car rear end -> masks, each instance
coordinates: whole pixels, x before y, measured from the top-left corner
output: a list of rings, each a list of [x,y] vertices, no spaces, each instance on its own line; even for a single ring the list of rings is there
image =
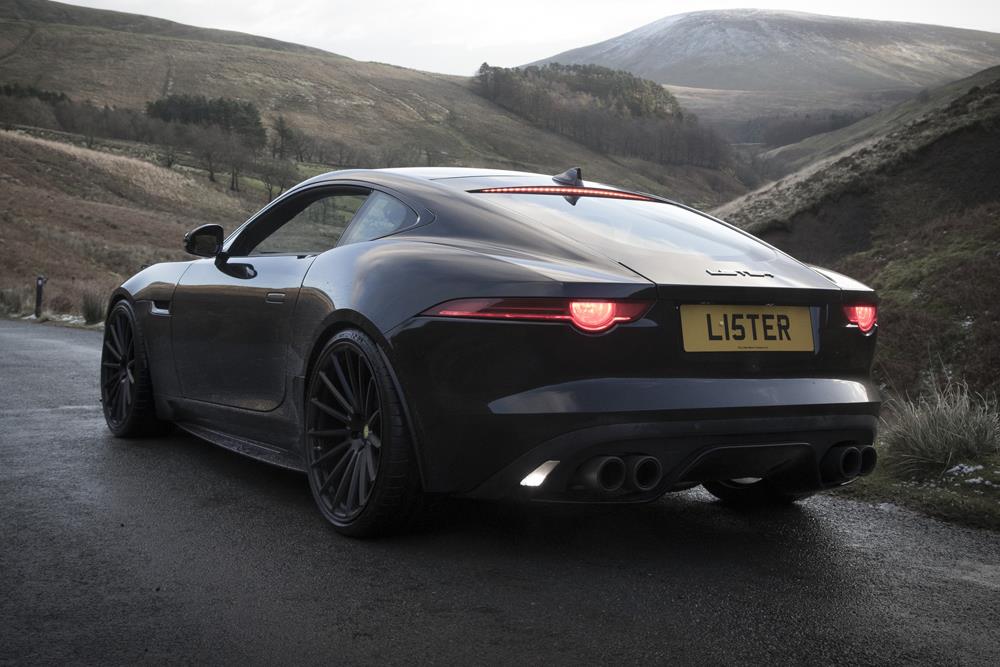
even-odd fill
[[[570,275],[532,293],[464,294],[432,306],[394,332],[393,345],[404,386],[433,387],[433,391],[407,392],[417,424],[426,489],[482,497],[527,497],[540,500],[640,502],[695,483],[759,478],[786,494],[805,494],[847,482],[874,467],[874,441],[880,398],[869,376],[877,333],[877,305],[873,291],[843,276],[810,268],[734,228],[682,206],[589,184],[570,192],[552,189],[551,181],[452,179],[451,184],[553,234],[596,249],[634,279],[608,284]]]

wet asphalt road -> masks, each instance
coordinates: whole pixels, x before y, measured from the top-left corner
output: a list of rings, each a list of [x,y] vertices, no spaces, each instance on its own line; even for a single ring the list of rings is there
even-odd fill
[[[1000,663],[1000,535],[950,526],[895,508],[825,497],[769,512],[735,512],[692,490],[643,507],[544,507],[452,502],[439,509],[419,531],[397,538],[362,543],[333,534],[314,509],[303,477],[255,463],[184,435],[128,443],[107,435],[97,401],[99,333],[0,320],[0,662],[119,663],[147,661],[288,663],[641,663]]]

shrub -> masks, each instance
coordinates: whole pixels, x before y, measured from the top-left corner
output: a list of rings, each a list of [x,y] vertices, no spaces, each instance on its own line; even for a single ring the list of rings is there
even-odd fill
[[[4,289],[0,289],[0,314],[20,315],[31,310],[33,306],[31,291],[26,288],[8,288]]]
[[[48,300],[47,306],[48,310],[54,313],[70,313],[73,309],[73,304],[69,297],[64,294],[56,294]]]
[[[1000,452],[1000,413],[995,399],[970,391],[965,383],[949,383],[943,386],[936,384],[928,395],[916,400],[902,399],[889,401],[887,405],[888,413],[882,436],[884,467],[897,478],[924,479],[939,477],[944,471],[960,462],[972,462]]]
[[[83,293],[82,307],[82,311],[86,324],[93,324],[104,321],[105,316],[105,308],[106,304],[103,295],[93,291],[88,291]]]

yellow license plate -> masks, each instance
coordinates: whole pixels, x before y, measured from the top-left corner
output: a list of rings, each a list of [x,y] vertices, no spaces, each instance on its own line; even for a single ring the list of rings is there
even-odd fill
[[[809,307],[801,307],[719,305],[682,305],[680,308],[684,351],[689,352],[793,351],[814,351],[812,326]]]

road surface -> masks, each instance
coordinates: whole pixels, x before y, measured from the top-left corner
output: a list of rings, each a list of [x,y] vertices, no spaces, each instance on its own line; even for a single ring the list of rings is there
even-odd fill
[[[100,333],[2,320],[0,336],[0,662],[132,663],[138,661],[277,663],[601,663],[771,663],[903,663],[1000,664],[1000,535],[947,525],[895,508],[822,496],[786,510],[740,512],[725,508],[700,491],[685,492],[642,507],[559,507],[449,502],[412,534],[378,541],[355,541],[337,536],[314,509],[304,477],[261,465],[182,434],[146,441],[117,441],[106,432],[97,400]]]

